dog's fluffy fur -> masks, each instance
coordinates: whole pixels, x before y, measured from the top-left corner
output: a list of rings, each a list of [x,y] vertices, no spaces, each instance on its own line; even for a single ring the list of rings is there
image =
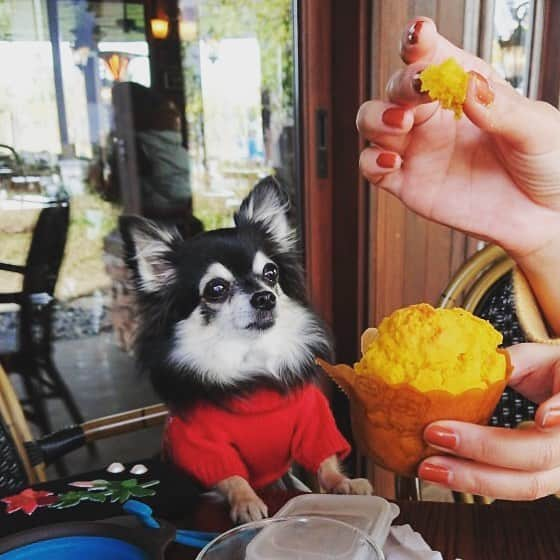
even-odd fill
[[[175,232],[161,229],[144,219],[135,217],[121,217],[121,232],[125,242],[127,261],[134,272],[141,317],[136,342],[138,361],[149,373],[155,389],[170,406],[184,409],[202,399],[220,403],[250,389],[267,386],[287,391],[311,379],[315,374],[314,357],[330,358],[331,354],[330,338],[322,321],[310,310],[306,300],[304,280],[295,244],[295,237],[287,219],[288,199],[275,179],[267,178],[260,182],[244,201],[235,217],[236,227],[206,232],[184,242]],[[228,299],[222,302],[207,301],[204,297],[205,286],[215,278],[222,278],[230,284]],[[260,291],[273,291],[277,304],[272,312],[256,310],[249,302],[253,294]],[[278,267],[278,282],[272,286],[263,277],[263,269],[270,262]]]
[[[315,357],[331,360],[331,343],[326,327],[308,306],[295,236],[288,219],[288,198],[274,178],[266,178],[257,185],[243,202],[235,218],[235,227],[206,232],[187,240],[181,239],[177,233],[159,228],[153,223],[138,217],[123,217],[120,224],[128,263],[134,274],[140,322],[136,343],[137,358],[142,368],[148,371],[155,388],[171,409],[183,413],[203,400],[226,408],[229,400],[265,387],[287,393],[313,380],[316,372]],[[217,486],[231,502],[233,517],[245,521],[266,515],[266,508],[245,480],[232,476]],[[371,491],[368,481],[351,481],[339,473],[336,457],[330,457],[319,470],[319,476],[327,490],[363,493]]]

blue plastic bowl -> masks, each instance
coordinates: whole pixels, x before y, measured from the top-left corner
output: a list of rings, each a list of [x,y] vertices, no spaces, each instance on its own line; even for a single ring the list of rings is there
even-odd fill
[[[159,529],[142,527],[136,518],[122,517],[99,522],[74,522],[40,527],[12,535],[0,540],[0,560],[163,560],[166,547],[175,538],[175,529],[163,521]]]
[[[46,560],[109,560],[149,560],[148,554],[138,547],[127,542],[115,538],[83,536],[53,538],[49,540],[36,542],[13,549],[0,555],[0,560],[33,560],[37,559]]]

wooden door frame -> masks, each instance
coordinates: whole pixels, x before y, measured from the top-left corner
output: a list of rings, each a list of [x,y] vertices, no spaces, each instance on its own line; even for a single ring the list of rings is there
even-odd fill
[[[368,189],[359,171],[358,162],[363,143],[354,124],[359,105],[368,98],[371,18],[369,0],[346,2],[342,0],[302,0],[298,3],[300,111],[300,122],[303,232],[308,286],[313,306],[329,324],[333,332],[337,362],[353,363],[358,356],[360,334],[367,325],[367,259]],[[351,438],[347,398],[336,390],[332,396],[332,405],[338,422],[346,436]],[[318,144],[321,133],[325,139],[326,161],[320,162],[324,154]],[[320,110],[326,118],[326,128],[321,132],[318,120]],[[354,470],[355,464],[352,460],[349,468]]]
[[[302,205],[303,233],[308,284],[313,305],[333,329],[336,339],[338,360],[354,360],[359,346],[359,336],[367,319],[366,282],[367,272],[367,229],[368,189],[359,172],[358,161],[363,142],[356,129],[355,120],[358,107],[368,97],[369,81],[369,39],[370,27],[369,0],[360,0],[350,3],[339,0],[302,0],[299,4],[299,79],[300,85]],[[325,177],[318,177],[319,161],[317,111],[326,112],[327,173]]]
[[[560,50],[557,45],[558,31],[560,24],[560,3],[556,0],[546,0],[544,8],[545,14],[543,20],[544,25],[539,81],[538,98],[551,104],[556,107],[559,107],[560,85]]]

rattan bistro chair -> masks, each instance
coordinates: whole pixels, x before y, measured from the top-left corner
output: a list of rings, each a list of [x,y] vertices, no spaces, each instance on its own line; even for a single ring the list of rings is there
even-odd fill
[[[162,403],[85,422],[44,436],[34,441],[19,401],[7,376],[0,366],[0,496],[16,492],[30,485],[46,480],[45,467],[59,459],[66,454],[91,442],[163,424],[168,414],[167,409]]]

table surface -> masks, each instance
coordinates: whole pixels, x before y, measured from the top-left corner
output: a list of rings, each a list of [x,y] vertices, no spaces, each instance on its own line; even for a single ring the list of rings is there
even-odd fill
[[[531,503],[497,502],[490,506],[428,502],[398,502],[401,512],[395,524],[408,523],[425,538],[432,548],[441,552],[445,560],[501,560],[551,560],[560,557],[560,499],[550,498]],[[144,499],[153,509],[158,518],[170,521],[175,527],[213,531],[223,531],[231,527],[226,504],[216,495],[200,493],[198,488],[178,473],[158,461],[149,463],[149,472],[138,479],[145,481],[155,479],[161,480],[156,496]],[[122,515],[122,508],[117,504],[83,503],[76,507],[64,510],[41,509],[29,517],[20,511],[8,516],[0,505],[0,538],[25,530],[56,523],[66,524],[70,521],[91,521]],[[262,494],[273,515],[294,493],[271,490]],[[195,559],[197,551],[173,544],[167,549],[166,560],[179,560]],[[82,480],[101,478],[130,478],[130,474],[112,475],[99,471],[76,477]],[[38,485],[56,492],[68,491],[67,482],[75,478]]]

